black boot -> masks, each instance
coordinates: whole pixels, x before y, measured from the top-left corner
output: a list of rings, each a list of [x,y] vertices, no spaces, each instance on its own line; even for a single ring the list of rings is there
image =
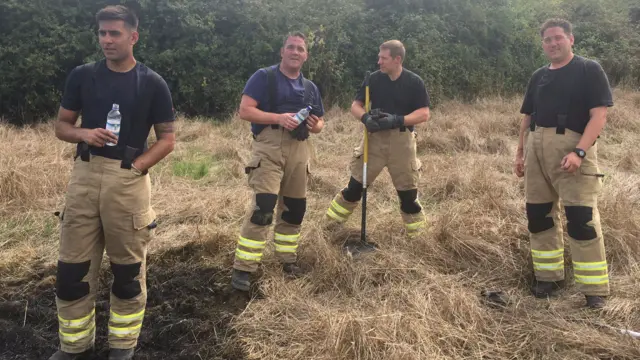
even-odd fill
[[[250,286],[251,284],[249,278],[250,273],[248,272],[236,269],[233,269],[231,286],[234,288],[241,291],[245,291],[245,292],[250,290]]]
[[[534,284],[531,288],[531,291],[535,297],[540,298],[544,298],[549,297],[554,295],[556,291],[561,290],[564,286],[564,280],[556,281],[540,281],[534,280]]]
[[[592,309],[599,309],[603,308],[605,304],[605,300],[604,297],[600,296],[585,295],[586,299],[586,306]]]
[[[113,348],[111,349],[110,350],[108,360],[129,360],[133,359],[134,353],[134,348],[126,349],[117,349]]]
[[[284,263],[283,266],[283,272],[289,277],[296,278],[301,277],[304,273],[304,271],[298,266],[294,263]]]
[[[59,350],[50,357],[49,360],[86,360],[90,359],[90,356],[93,351],[92,349],[85,351],[81,353],[67,353],[61,350]]]

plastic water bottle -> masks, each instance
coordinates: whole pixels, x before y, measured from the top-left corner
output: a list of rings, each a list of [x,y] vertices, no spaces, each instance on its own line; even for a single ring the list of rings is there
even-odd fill
[[[113,104],[112,109],[107,116],[106,129],[112,132],[117,138],[119,135],[121,123],[121,115],[119,111],[119,104]],[[115,146],[116,143],[109,142],[105,145],[110,146]]]
[[[312,108],[311,106],[307,106],[299,111],[299,112],[295,114],[294,118],[297,120],[299,126],[309,115]]]

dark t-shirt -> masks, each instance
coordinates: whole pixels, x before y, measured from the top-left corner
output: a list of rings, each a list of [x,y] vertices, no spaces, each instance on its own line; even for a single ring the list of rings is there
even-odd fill
[[[305,91],[302,73],[297,79],[290,79],[277,69],[277,64],[270,67],[275,70],[276,98],[275,113],[296,113],[308,105],[304,102]],[[258,108],[264,111],[268,111],[269,104],[268,81],[267,71],[264,69],[259,69],[250,78],[247,82],[242,94],[249,96],[258,102]],[[313,91],[308,97],[312,105],[312,109],[311,113],[319,117],[324,116],[324,109],[320,93],[316,85],[312,83]],[[254,134],[259,133],[266,125],[252,124],[251,129]]]
[[[418,109],[430,106],[430,100],[428,92],[421,77],[404,68],[399,78],[394,81],[391,80],[388,75],[379,71],[373,72],[370,77],[370,101],[371,109],[379,109],[384,112],[397,115],[407,115]],[[355,99],[360,101],[365,102],[365,86],[364,81],[357,92]]]
[[[90,129],[97,128],[105,128],[107,116],[113,104],[118,104],[123,124],[126,119],[132,119],[136,108],[142,103],[135,98],[136,79],[135,72],[140,65],[139,63],[131,70],[125,73],[120,73],[112,71],[102,63],[95,74],[95,95],[83,90],[82,85],[93,76],[92,66],[79,66],[73,69],[67,79],[61,106],[68,110],[81,112],[82,118],[81,127]],[[148,68],[147,75],[146,89],[151,95],[151,103],[147,119],[133,119],[134,122],[139,121],[145,122],[144,126],[132,126],[131,143],[144,143],[148,136],[152,125],[175,120],[170,91],[164,79]],[[95,155],[116,159],[122,159],[116,146],[105,146],[100,148],[91,147],[91,152]]]
[[[575,55],[571,62],[562,68],[552,70],[545,66],[535,71],[530,79],[520,112],[523,114],[532,115],[537,126],[546,127],[557,127],[558,114],[566,114],[568,119],[565,127],[582,134],[590,118],[589,112],[592,108],[604,106],[613,106],[612,92],[606,75],[600,64],[595,61]]]

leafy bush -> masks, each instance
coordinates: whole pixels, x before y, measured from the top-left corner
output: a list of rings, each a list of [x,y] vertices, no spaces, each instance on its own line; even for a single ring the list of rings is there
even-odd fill
[[[94,14],[106,4],[123,3],[136,9],[140,17],[141,39],[135,49],[136,58],[150,66],[164,77],[172,90],[176,109],[189,116],[224,116],[236,109],[242,88],[248,78],[257,68],[278,62],[284,34],[292,30],[301,30],[309,36],[310,58],[302,71],[320,86],[326,105],[348,105],[366,70],[375,70],[379,43],[395,37],[404,42],[407,49],[406,67],[425,78],[435,106],[444,98],[472,99],[484,95],[521,93],[531,73],[546,62],[541,50],[538,29],[545,18],[559,16],[567,18],[575,24],[576,53],[600,60],[613,85],[637,85],[640,81],[640,8],[629,0],[560,0],[545,4],[522,0],[181,0],[106,1],[102,0],[4,0],[0,6],[0,71],[0,116],[14,123],[32,123],[55,116],[67,75],[74,66],[100,58]]]

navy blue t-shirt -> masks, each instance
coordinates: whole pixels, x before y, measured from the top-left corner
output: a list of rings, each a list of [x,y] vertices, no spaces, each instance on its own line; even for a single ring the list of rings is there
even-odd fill
[[[275,70],[276,90],[277,94],[275,108],[275,113],[296,113],[300,110],[308,105],[304,101],[305,90],[302,73],[297,79],[290,79],[277,69],[277,64],[270,67]],[[250,78],[246,84],[243,93],[257,101],[259,108],[264,111],[268,111],[269,107],[268,81],[266,69],[259,69]],[[324,109],[320,93],[316,85],[312,83],[313,92],[308,97],[312,106],[311,113],[319,117],[324,116]],[[251,129],[254,134],[258,134],[267,125],[251,124]]]
[[[62,107],[68,110],[81,112],[82,118],[81,127],[90,129],[97,128],[105,128],[107,116],[113,104],[118,104],[124,122],[126,118],[132,118],[135,112],[136,106],[140,104],[135,97],[136,79],[135,72],[140,65],[139,63],[131,70],[125,73],[114,72],[102,63],[95,74],[96,78],[94,96],[82,90],[82,85],[89,77],[93,76],[92,66],[79,66],[73,69],[67,79],[65,89],[61,103]],[[144,126],[132,126],[131,129],[137,129],[130,135],[135,143],[144,143],[148,136],[152,125],[175,120],[170,92],[165,80],[149,68],[147,74],[146,90],[151,92],[152,100],[147,119],[133,119],[133,121],[145,121]],[[116,159],[121,159],[116,146],[105,146],[100,148],[91,146],[91,152],[95,155]]]

